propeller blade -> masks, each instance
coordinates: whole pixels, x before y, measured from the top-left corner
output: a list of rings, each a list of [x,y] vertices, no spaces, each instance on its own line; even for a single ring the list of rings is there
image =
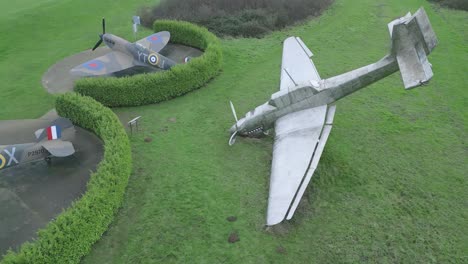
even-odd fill
[[[103,40],[102,41],[102,37],[95,45],[92,49],[93,51],[97,48],[99,47]]]
[[[229,140],[229,146],[231,146],[235,143],[236,139],[236,138],[238,131],[235,131],[231,136]]]
[[[102,18],[102,22],[103,34],[105,34],[105,18]]]
[[[236,122],[238,122],[238,118],[233,104],[231,100],[230,103],[230,104],[232,112],[235,118]]]

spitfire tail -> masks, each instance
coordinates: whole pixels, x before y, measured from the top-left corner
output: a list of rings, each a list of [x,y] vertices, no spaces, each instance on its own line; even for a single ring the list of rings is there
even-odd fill
[[[69,119],[63,118],[59,118],[54,121],[53,121],[49,127],[37,130],[35,133],[36,138],[38,142],[43,140],[45,139],[49,140],[53,140],[60,139],[62,134],[62,130],[73,126],[73,125]]]
[[[391,54],[396,57],[405,88],[408,89],[416,87],[429,82],[433,75],[432,69],[427,57],[431,52],[438,42],[425,10],[421,7],[413,16],[409,13],[403,17],[395,20],[388,24],[389,29],[392,40],[392,47]]]

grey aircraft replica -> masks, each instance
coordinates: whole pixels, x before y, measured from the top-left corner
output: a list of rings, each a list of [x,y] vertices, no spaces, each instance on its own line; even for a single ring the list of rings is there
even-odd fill
[[[248,137],[260,137],[269,129],[274,127],[275,133],[267,215],[267,225],[272,226],[292,217],[317,166],[331,129],[336,107],[334,102],[399,70],[406,90],[426,83],[434,76],[427,57],[437,44],[437,39],[424,9],[420,8],[414,15],[410,13],[388,24],[391,37],[391,48],[390,53],[377,62],[349,72],[326,79],[321,79],[311,59],[312,53],[299,37],[291,37],[284,40],[280,85],[280,91],[272,95],[269,101],[249,112],[239,121],[231,101],[231,106],[236,122],[230,129],[231,137],[228,144],[233,145],[237,135]]]
[[[58,157],[66,157],[76,153],[73,144],[68,140],[72,140],[75,134],[75,130],[71,121],[65,118],[59,118],[52,122],[50,126],[46,128],[40,129],[35,132],[36,142],[21,144],[10,145],[4,146],[0,145],[0,170],[17,165],[42,159],[44,159],[48,162],[50,162],[51,156]]]
[[[102,22],[103,33],[99,35],[99,40],[92,49],[93,51],[97,48],[104,42],[111,50],[111,52],[84,63],[71,69],[70,73],[76,76],[102,76],[107,75],[137,66],[154,67],[166,70],[177,64],[176,62],[158,53],[162,49],[166,46],[170,38],[170,33],[166,31],[159,32],[151,35],[136,42],[132,43],[115,35],[105,32],[105,20],[103,17]],[[191,57],[186,57],[185,62],[189,61]]]

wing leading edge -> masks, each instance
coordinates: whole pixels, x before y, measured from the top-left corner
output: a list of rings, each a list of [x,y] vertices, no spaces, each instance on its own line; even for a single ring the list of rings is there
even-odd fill
[[[280,118],[276,121],[275,128],[276,133],[273,154],[272,166],[267,217],[267,225],[271,226],[279,223],[285,219],[291,219],[317,166],[331,130],[336,105],[327,106],[327,105],[317,107],[308,109],[292,113]]]

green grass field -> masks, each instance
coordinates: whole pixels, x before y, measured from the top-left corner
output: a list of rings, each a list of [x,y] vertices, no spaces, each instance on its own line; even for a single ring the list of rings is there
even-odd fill
[[[341,263],[345,262],[412,263],[468,263],[467,129],[468,12],[439,9],[423,0],[362,0],[352,1],[338,0],[324,15],[304,24],[270,35],[263,39],[223,39],[224,72],[202,89],[164,103],[141,107],[114,109],[124,120],[142,114],[142,131],[131,137],[134,166],[124,204],[115,222],[83,263]],[[232,147],[228,147],[228,129],[234,121],[227,101],[233,100],[239,115],[266,101],[278,88],[283,38],[292,35],[300,36],[315,54],[314,61],[323,79],[375,61],[387,53],[390,44],[387,23],[409,11],[414,12],[420,5],[425,7],[440,43],[430,57],[435,76],[428,86],[406,91],[397,73],[338,102],[334,126],[320,164],[293,220],[270,230],[264,229],[273,138],[259,140],[241,139]],[[139,5],[150,1],[29,1],[1,5],[0,29],[4,36],[0,42],[1,104],[4,108],[0,113],[0,119],[35,118],[53,107],[53,99],[40,85],[40,77],[50,65],[61,58],[93,46],[100,29],[100,16],[107,17],[109,31],[131,39],[130,17]],[[231,232],[237,232],[241,240],[234,244],[226,242]],[[237,222],[227,222],[228,216],[237,216]],[[149,143],[143,142],[148,136],[154,140]]]

